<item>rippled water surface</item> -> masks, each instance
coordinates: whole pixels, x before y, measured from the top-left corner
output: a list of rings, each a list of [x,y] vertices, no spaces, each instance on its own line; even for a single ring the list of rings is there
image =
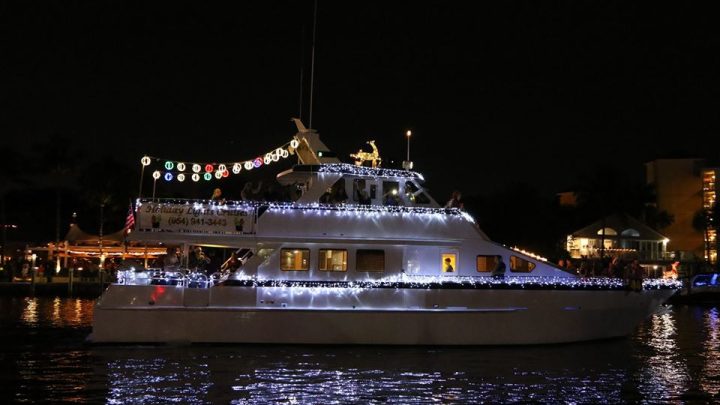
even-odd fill
[[[235,345],[215,346],[90,346],[83,343],[90,331],[94,301],[85,299],[0,297],[0,398],[1,402],[158,403],[282,403],[286,404],[461,403],[531,402],[554,403],[720,403],[720,309],[715,307],[672,306],[649,319],[629,338],[579,344],[523,347],[475,347],[471,348]]]

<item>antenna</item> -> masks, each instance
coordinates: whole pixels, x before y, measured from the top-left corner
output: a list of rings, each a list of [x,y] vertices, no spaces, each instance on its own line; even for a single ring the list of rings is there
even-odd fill
[[[300,68],[300,76],[299,107],[298,116],[301,121],[303,117],[302,114],[303,110],[304,76],[305,50],[305,25],[303,25],[301,31],[301,45]]]
[[[317,26],[317,10],[318,0],[314,0],[313,34],[311,56],[311,75],[310,92],[309,115],[309,127],[312,128],[312,114],[313,104],[314,82],[314,75],[315,53],[315,46]]]

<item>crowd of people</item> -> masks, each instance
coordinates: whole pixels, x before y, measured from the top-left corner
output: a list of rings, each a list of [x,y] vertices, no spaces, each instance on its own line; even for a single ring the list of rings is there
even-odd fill
[[[557,266],[571,273],[584,277],[602,277],[623,279],[631,290],[638,290],[642,289],[642,281],[647,278],[656,277],[678,279],[679,262],[673,262],[668,269],[659,274],[654,274],[641,265],[639,259],[624,260],[619,257],[615,256],[600,260],[579,259],[575,260],[569,258],[565,259],[560,259]]]

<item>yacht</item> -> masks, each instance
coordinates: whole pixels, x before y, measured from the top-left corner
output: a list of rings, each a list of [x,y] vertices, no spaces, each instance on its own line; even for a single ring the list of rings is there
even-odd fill
[[[138,199],[135,226],[130,236],[135,241],[176,247],[182,252],[181,266],[173,269],[127,268],[119,273],[117,282],[110,285],[95,304],[91,343],[161,343],[174,342],[207,343],[441,345],[517,345],[562,343],[627,336],[680,288],[676,281],[645,280],[641,291],[628,290],[621,279],[586,279],[565,271],[535,255],[491,241],[465,210],[441,207],[423,187],[423,176],[415,171],[379,167],[377,149],[360,157],[356,164],[341,163],[314,132],[297,121],[298,131],[286,149],[276,151],[278,155],[297,154],[298,164],[276,176],[278,181],[298,191],[289,202]],[[197,247],[229,249],[238,266],[233,271],[209,276],[194,269],[188,258]],[[500,260],[507,266],[504,275],[497,272]],[[372,166],[362,165],[365,158]]]

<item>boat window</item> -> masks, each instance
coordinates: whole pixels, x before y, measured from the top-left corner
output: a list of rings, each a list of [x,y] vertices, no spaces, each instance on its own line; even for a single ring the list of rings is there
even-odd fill
[[[385,205],[400,205],[399,182],[395,181],[383,181],[383,199],[382,203]]]
[[[536,267],[535,263],[529,261],[519,257],[515,256],[510,256],[510,270],[513,272],[530,272]]]
[[[345,178],[340,178],[332,185],[331,190],[330,202],[334,204],[341,204],[347,202],[348,196],[346,190],[346,185]]]
[[[426,193],[422,191],[414,182],[410,181],[406,181],[405,186],[405,190],[406,200],[414,203],[421,204],[429,204],[430,200]]]
[[[384,250],[365,250],[361,249],[356,251],[356,271],[364,271],[368,272],[375,271],[380,272],[384,271],[385,263],[385,254]]]
[[[441,264],[442,272],[447,273],[454,273],[457,269],[456,265],[457,259],[457,255],[453,253],[444,253],[440,256],[442,257]]]
[[[478,272],[489,272],[493,271],[496,267],[498,262],[498,255],[478,255],[476,259],[476,267]]]
[[[347,250],[342,250],[320,249],[319,252],[319,258],[318,262],[320,271],[347,271]]]
[[[363,179],[356,179],[353,181],[352,200],[355,202],[365,205],[370,205],[371,201],[366,188],[366,181]]]
[[[281,249],[281,270],[286,271],[307,271],[309,267],[310,252],[309,249]]]

